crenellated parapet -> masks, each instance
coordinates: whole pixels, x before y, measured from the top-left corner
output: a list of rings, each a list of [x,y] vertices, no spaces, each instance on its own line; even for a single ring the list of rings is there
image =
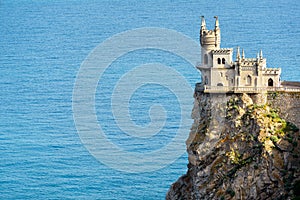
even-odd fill
[[[234,50],[232,48],[223,48],[219,49],[213,50],[210,52],[215,55],[225,55],[223,54],[228,55]]]
[[[200,32],[200,42],[202,47],[207,49],[211,49],[220,48],[221,36],[218,19],[218,17],[214,17],[216,18],[215,27],[213,30],[208,30],[206,27],[206,23],[204,17],[205,16],[202,16],[202,20]]]
[[[263,75],[276,75],[281,74],[281,69],[279,68],[267,68],[262,71]]]

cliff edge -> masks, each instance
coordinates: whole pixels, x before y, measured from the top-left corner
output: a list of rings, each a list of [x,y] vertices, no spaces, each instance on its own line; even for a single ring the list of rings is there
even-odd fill
[[[192,117],[194,121],[188,138],[186,142],[189,161],[187,173],[178,179],[170,188],[166,196],[167,200],[176,199],[280,199],[295,199],[300,198],[300,154],[299,133],[300,121],[299,117],[300,109],[300,93],[292,92],[275,92],[263,94],[211,94],[195,91],[195,99]]]

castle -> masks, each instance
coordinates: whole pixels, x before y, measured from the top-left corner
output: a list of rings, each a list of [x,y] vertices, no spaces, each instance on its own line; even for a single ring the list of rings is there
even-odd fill
[[[238,93],[257,93],[280,90],[281,86],[280,80],[281,68],[266,68],[266,58],[263,57],[262,51],[258,53],[256,58],[245,58],[244,49],[241,55],[239,47],[237,49],[235,62],[233,59],[233,48],[220,48],[221,36],[218,17],[215,17],[215,27],[213,30],[209,30],[205,27],[207,26],[203,15],[202,18],[200,33],[201,55],[201,64],[196,67],[201,71],[202,77],[202,83],[200,84],[203,91],[207,93],[225,93],[229,92]]]

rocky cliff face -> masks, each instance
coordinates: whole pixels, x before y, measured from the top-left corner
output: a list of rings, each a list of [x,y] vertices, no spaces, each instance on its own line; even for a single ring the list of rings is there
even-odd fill
[[[300,195],[300,162],[299,125],[300,93],[279,93],[250,95],[244,94],[207,94],[196,92],[192,116],[194,120],[189,137],[186,142],[189,158],[188,171],[171,186],[165,199],[287,199],[291,199]]]

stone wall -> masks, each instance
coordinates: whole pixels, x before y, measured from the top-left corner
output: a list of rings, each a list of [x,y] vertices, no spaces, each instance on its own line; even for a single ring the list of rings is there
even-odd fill
[[[287,121],[289,121],[300,127],[300,93],[286,92],[277,92],[275,93],[270,93],[268,96],[268,104],[272,107],[278,109],[279,112],[281,117]]]

